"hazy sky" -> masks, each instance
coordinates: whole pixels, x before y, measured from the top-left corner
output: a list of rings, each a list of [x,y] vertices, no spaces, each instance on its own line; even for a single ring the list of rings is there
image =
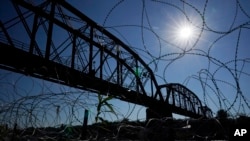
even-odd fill
[[[242,113],[250,114],[250,97],[249,93],[250,89],[250,39],[250,2],[246,0],[215,0],[209,1],[201,0],[197,1],[186,0],[182,1],[174,0],[151,1],[147,0],[124,0],[119,1],[115,0],[66,0],[71,4],[90,18],[109,31],[138,53],[154,72],[159,84],[172,83],[180,83],[186,86],[200,98],[203,104],[211,108],[215,114],[221,108],[228,110],[231,114]],[[78,92],[77,96],[68,97],[60,100],[55,105],[63,103],[66,108],[65,101],[71,101],[78,96],[78,102],[84,105],[81,100],[87,103],[89,101],[79,96],[79,93],[89,93],[66,87],[59,86],[55,84],[8,72],[1,70],[1,83],[0,87],[2,95],[2,106],[8,102],[6,99],[13,97],[17,99],[25,95],[30,95],[38,93],[43,93]],[[115,100],[111,102],[121,114],[126,117],[133,113],[129,118],[136,119],[140,119],[146,117],[143,108]],[[4,24],[11,17],[15,17],[16,13],[10,3],[1,4],[0,13],[1,20]],[[24,43],[27,35],[16,35],[18,29],[10,29],[10,33],[21,39]],[[95,105],[96,100],[91,101],[90,94],[89,96],[90,105]],[[20,96],[13,96],[21,92]],[[65,113],[64,117],[69,117]],[[54,100],[56,101],[56,98],[52,96]],[[14,92],[11,96],[8,95]]]

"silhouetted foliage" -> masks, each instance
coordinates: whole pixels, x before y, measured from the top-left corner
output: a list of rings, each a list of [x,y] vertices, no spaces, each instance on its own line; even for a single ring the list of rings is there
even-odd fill
[[[228,114],[227,111],[226,111],[222,109],[220,110],[218,110],[217,113],[216,118],[220,119],[221,120],[227,119],[228,118]]]

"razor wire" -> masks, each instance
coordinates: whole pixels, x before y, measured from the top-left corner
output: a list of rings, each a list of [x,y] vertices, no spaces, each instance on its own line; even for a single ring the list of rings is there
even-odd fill
[[[165,83],[170,83],[168,79],[169,71],[175,62],[184,60],[188,56],[194,56],[202,58],[206,61],[207,67],[200,68],[197,73],[186,77],[183,81],[184,86],[192,85],[192,82],[198,83],[202,91],[203,104],[210,106],[212,102],[217,108],[216,110],[223,109],[233,117],[242,114],[249,116],[250,109],[248,91],[242,89],[242,78],[250,82],[250,56],[242,57],[240,55],[242,46],[241,40],[246,33],[249,33],[250,25],[250,14],[239,0],[231,1],[235,6],[235,12],[229,27],[227,30],[217,30],[212,28],[208,23],[206,17],[208,13],[207,11],[211,2],[207,0],[203,1],[203,6],[197,8],[194,3],[185,0],[175,1],[151,0],[153,1],[142,0],[138,8],[141,12],[138,16],[140,22],[137,24],[126,23],[117,25],[109,25],[113,14],[118,11],[121,6],[134,3],[121,0],[110,5],[108,12],[104,14],[102,25],[105,29],[112,31],[118,36],[145,60],[154,72],[157,78]],[[79,90],[42,81],[27,76],[17,75],[11,72],[2,71],[0,75],[0,85],[1,93],[0,100],[1,104],[0,117],[0,125],[10,125],[14,126],[13,123],[18,123],[19,129],[24,129],[20,136],[27,137],[28,127],[35,127],[30,134],[34,136],[34,131],[46,135],[44,138],[55,140],[59,137],[66,135],[69,139],[71,134],[80,132],[70,127],[75,124],[83,124],[83,109],[91,109],[92,119],[96,113],[95,109],[98,103],[97,96],[85,91]],[[161,33],[155,30],[152,24],[149,5],[154,4],[166,8],[172,8],[181,13],[190,24],[195,26],[199,31],[198,35],[189,48],[183,48],[169,40],[164,38]],[[227,37],[235,34],[237,35],[233,46],[234,50],[231,60],[222,60],[214,55],[213,50],[218,43]],[[130,125],[127,123],[117,123],[117,133],[111,132],[110,138],[118,138],[122,129],[125,128],[129,131],[139,130],[142,138],[149,134],[148,123],[155,121],[162,123],[168,119],[152,119],[145,125]],[[133,104],[128,104],[129,108],[125,114],[120,112],[119,106],[113,105],[115,111],[119,117],[118,119],[108,112],[109,108],[103,107],[103,115],[104,119],[111,119],[115,121],[128,118],[134,113],[139,113]],[[138,39],[142,45],[141,47],[136,46],[122,33],[122,29],[134,29],[139,31],[140,35]],[[151,52],[152,47],[146,45],[146,32],[156,38],[158,52],[154,54]],[[206,48],[199,48],[199,43],[203,40],[202,38],[205,33],[213,34],[215,37]],[[199,126],[191,133],[193,137],[198,137],[204,139],[210,138],[220,131],[216,130],[206,135],[200,135],[196,132],[202,127]],[[190,16],[187,9],[192,9],[201,21],[201,25],[196,25]],[[227,95],[223,89],[224,85],[233,89],[234,99],[227,99]],[[39,128],[46,126],[55,127],[59,129],[52,133],[43,128]],[[220,71],[224,71],[231,77],[229,81],[219,75]],[[246,18],[240,23],[236,23],[239,13],[243,13]],[[167,46],[177,49],[167,52],[163,49]],[[14,18],[10,27],[20,23]],[[221,124],[217,119],[212,119],[221,128]],[[27,83],[29,90],[25,85],[26,78],[30,81]],[[94,138],[99,136],[95,133],[91,133]],[[183,125],[175,125],[179,130]],[[152,128],[160,128],[160,125]],[[222,134],[228,136],[227,132]],[[31,16],[27,13],[27,17]],[[6,23],[11,21],[3,21]],[[51,136],[47,136],[50,132]],[[226,132],[225,129],[221,130]]]

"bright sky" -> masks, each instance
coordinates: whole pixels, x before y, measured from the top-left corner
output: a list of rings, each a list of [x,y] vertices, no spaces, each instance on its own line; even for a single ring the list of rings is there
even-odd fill
[[[250,32],[250,2],[245,0],[233,0],[207,1],[203,0],[197,1],[183,0],[185,1],[170,0],[166,1],[132,0],[119,1],[115,0],[104,1],[96,0],[66,0],[100,25],[109,31],[139,53],[142,58],[154,71],[159,84],[172,83],[180,83],[186,86],[200,98],[203,104],[211,108],[215,114],[220,108],[227,109],[233,115],[241,113],[250,114],[250,97],[249,93],[250,89],[249,85],[250,79],[250,42],[249,38]],[[29,96],[32,93],[53,93],[68,92],[77,93],[81,91],[61,86],[32,78],[11,73],[1,70],[0,83],[2,105],[7,104],[2,100],[11,97],[6,95],[12,93],[24,93]],[[145,119],[145,109],[137,106],[116,100],[111,102],[114,106],[116,111],[120,112],[119,116],[134,119]],[[89,102],[91,106],[96,104],[95,96],[90,95],[84,96],[77,94],[73,97],[67,96],[56,102],[55,106],[65,102],[66,101],[72,104],[72,99],[79,98],[77,101],[82,107],[86,106],[85,102]],[[14,13],[5,13],[8,5],[6,2],[6,7],[0,9],[1,20],[5,20],[8,15]],[[70,120],[64,107],[65,112],[63,117],[67,117]],[[83,117],[80,111],[79,117]],[[11,90],[7,89],[10,87],[14,88]],[[92,106],[91,111],[95,112]],[[87,96],[89,100],[84,100]],[[85,94],[89,92],[80,92]],[[18,98],[17,95],[12,97]],[[51,98],[56,101],[55,97]],[[61,104],[65,106],[68,104]]]

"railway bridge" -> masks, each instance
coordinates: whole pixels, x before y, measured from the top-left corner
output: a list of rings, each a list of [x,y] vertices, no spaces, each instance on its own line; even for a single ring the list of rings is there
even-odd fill
[[[153,71],[140,57],[134,50],[101,26],[86,16],[64,0],[47,0],[40,3],[32,3],[27,0],[12,0],[16,15],[11,19],[6,21],[1,16],[0,27],[0,68],[61,84],[80,89],[90,91],[97,94],[111,95],[115,98],[147,107],[151,115],[158,117],[172,116],[173,113],[195,118],[212,116],[212,111],[201,103],[200,99],[191,90],[180,84],[172,83],[159,85]]]

